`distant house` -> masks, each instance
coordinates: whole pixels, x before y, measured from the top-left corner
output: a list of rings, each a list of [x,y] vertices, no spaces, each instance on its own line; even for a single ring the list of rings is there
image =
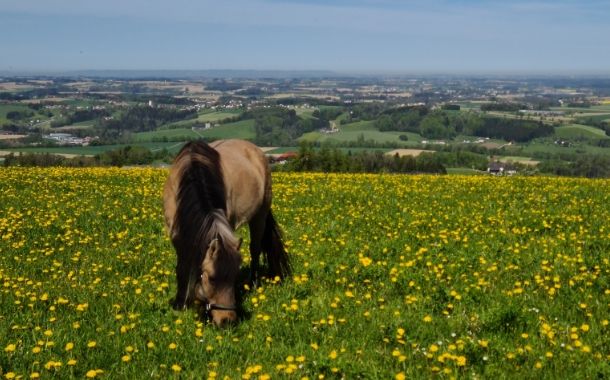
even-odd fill
[[[287,153],[277,154],[272,154],[268,155],[268,158],[271,164],[272,163],[284,164],[288,161],[293,159],[297,157],[297,153],[293,152],[285,152]]]
[[[503,175],[512,175],[517,173],[516,168],[510,162],[506,163],[498,161],[493,161],[488,164],[487,172],[492,175],[502,176]]]

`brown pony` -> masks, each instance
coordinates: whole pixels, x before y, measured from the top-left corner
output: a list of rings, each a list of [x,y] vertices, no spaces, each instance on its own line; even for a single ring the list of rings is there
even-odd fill
[[[280,231],[271,212],[271,179],[269,166],[261,150],[247,141],[235,140],[220,140],[209,145],[200,141],[187,143],[176,157],[164,188],[164,204],[165,222],[177,255],[176,275],[177,281],[177,292],[173,304],[173,309],[184,309],[192,304],[196,298],[203,302],[214,323],[219,326],[237,321],[235,287],[241,261],[239,250],[241,242],[234,236],[234,230],[247,222],[250,230],[250,281],[254,282],[258,273],[260,252],[264,252],[271,276],[284,277],[290,273],[288,257],[281,240]]]

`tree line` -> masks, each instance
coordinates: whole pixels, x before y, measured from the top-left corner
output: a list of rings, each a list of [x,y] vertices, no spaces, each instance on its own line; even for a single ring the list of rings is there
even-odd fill
[[[389,156],[381,152],[370,152],[366,151],[358,152],[349,151],[345,153],[337,148],[323,147],[316,151],[311,144],[302,143],[296,158],[282,165],[275,165],[277,170],[286,171],[309,172],[370,173],[386,172],[391,173],[429,173],[446,174],[446,169],[439,161],[434,159],[432,154],[423,154],[417,157],[409,156]]]

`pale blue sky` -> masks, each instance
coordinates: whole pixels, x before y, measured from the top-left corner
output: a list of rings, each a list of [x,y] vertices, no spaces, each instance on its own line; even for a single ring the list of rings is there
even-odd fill
[[[167,69],[220,69],[331,70],[345,72],[372,72],[439,73],[462,72],[610,73],[610,1],[580,0],[515,0],[495,1],[473,0],[312,0],[232,0],[228,1],[210,0],[0,0],[0,70]]]

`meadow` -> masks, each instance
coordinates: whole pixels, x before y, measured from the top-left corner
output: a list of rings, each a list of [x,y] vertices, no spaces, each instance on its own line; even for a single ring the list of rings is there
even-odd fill
[[[285,234],[285,242],[292,259],[293,275],[282,282],[268,279],[252,290],[242,285],[243,319],[235,328],[220,330],[201,320],[195,310],[174,312],[168,303],[175,291],[174,252],[162,225],[161,190],[168,171],[161,169],[79,169],[1,168],[0,179],[0,378],[205,378],[209,379],[330,378],[566,378],[580,379],[610,376],[610,227],[610,180],[528,177],[358,175],[274,173],[274,213]],[[246,230],[237,231],[245,240],[242,247],[248,247]],[[244,268],[248,267],[247,249],[243,248]]]

